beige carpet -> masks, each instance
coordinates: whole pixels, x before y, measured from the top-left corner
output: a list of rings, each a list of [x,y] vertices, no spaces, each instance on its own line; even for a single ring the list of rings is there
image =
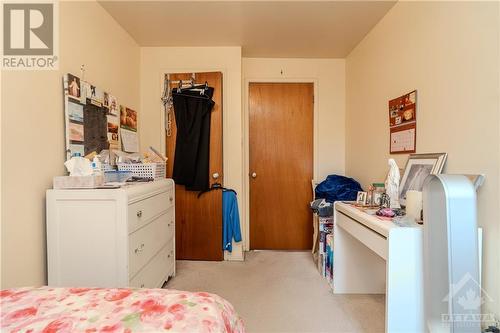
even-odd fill
[[[384,332],[384,295],[334,295],[314,266],[310,252],[253,251],[247,253],[245,262],[219,262],[177,261],[177,276],[167,283],[167,288],[194,291],[206,291],[218,294],[231,302],[244,321],[248,332]]]

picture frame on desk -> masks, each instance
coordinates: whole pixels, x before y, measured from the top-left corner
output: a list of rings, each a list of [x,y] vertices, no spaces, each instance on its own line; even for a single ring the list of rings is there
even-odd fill
[[[431,174],[440,174],[442,171],[446,162],[447,157],[447,153],[427,153],[425,154],[410,154],[402,176],[399,188],[399,202],[404,208],[406,205],[406,191],[411,190],[422,191],[425,179]]]
[[[367,192],[359,191],[358,190],[357,195],[356,203],[360,205],[366,205],[367,197]]]

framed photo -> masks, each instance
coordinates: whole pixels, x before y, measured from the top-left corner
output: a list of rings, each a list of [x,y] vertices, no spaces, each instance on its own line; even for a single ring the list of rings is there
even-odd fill
[[[367,192],[358,191],[357,194],[357,196],[356,203],[361,205],[365,205],[366,203],[367,196]]]
[[[446,161],[447,155],[446,153],[433,153],[431,154],[412,154],[410,155],[406,164],[399,188],[399,201],[402,206],[406,206],[406,191],[411,190],[422,191],[423,185],[426,178],[431,174],[439,174],[441,173]]]

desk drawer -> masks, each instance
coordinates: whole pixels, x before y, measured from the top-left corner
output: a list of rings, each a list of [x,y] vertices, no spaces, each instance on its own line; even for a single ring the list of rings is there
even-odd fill
[[[173,274],[174,261],[173,248],[173,242],[170,242],[164,247],[160,251],[135,277],[130,280],[129,287],[144,288],[160,288],[161,286],[168,276]]]
[[[129,235],[129,276],[132,277],[164,246],[173,239],[173,218],[172,209],[171,209],[160,216],[151,223]]]
[[[128,206],[128,223],[129,233],[131,233],[143,226],[159,215],[167,210],[173,206],[173,189],[169,189],[168,191],[164,192],[140,201],[133,203]]]
[[[387,260],[388,246],[387,239],[383,236],[365,226],[359,222],[339,212],[337,215],[337,219],[336,223],[338,227],[341,227],[349,233],[355,238],[361,241],[365,245],[385,260]]]

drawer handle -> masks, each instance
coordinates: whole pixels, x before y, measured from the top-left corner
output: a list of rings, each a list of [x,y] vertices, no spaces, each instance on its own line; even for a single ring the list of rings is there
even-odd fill
[[[173,202],[173,197],[169,197],[169,201],[172,202]]]
[[[145,283],[141,284],[140,288],[144,288],[145,284],[143,284]]]
[[[141,218],[139,217],[142,217],[142,210],[137,211],[137,215],[136,213],[137,217]]]

